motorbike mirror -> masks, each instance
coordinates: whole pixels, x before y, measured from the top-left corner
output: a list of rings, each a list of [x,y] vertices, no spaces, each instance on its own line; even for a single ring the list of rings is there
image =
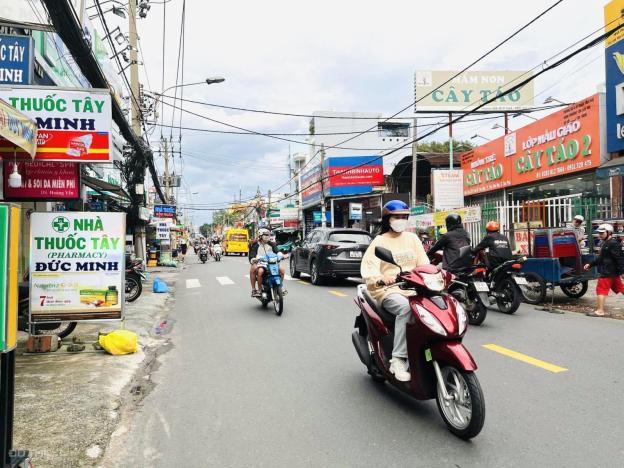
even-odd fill
[[[377,246],[376,248],[375,246],[375,256],[385,262],[390,263],[396,266],[398,266],[394,259],[392,254],[390,250],[386,249],[387,248]]]

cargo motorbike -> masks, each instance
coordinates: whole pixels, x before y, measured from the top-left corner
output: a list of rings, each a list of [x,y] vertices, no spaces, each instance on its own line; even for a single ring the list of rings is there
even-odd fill
[[[352,336],[352,341],[360,360],[366,367],[373,380],[381,383],[387,381],[400,390],[419,400],[435,399],[442,418],[450,431],[461,439],[469,439],[477,436],[483,427],[485,416],[485,402],[480,384],[475,373],[477,366],[471,355],[462,342],[468,323],[468,316],[460,303],[447,290],[452,278],[451,274],[432,265],[425,265],[408,272],[400,272],[395,281],[400,288],[414,291],[414,295],[409,298],[412,314],[407,326],[406,336],[411,380],[407,382],[399,382],[389,370],[394,338],[395,316],[381,308],[369,293],[365,285],[359,285],[355,301],[359,311]],[[376,246],[375,255],[381,260],[398,266],[389,250]]]

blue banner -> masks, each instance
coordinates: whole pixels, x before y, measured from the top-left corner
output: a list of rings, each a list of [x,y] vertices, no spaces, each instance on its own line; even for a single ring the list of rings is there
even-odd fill
[[[8,84],[27,85],[31,84],[33,65],[33,39],[29,36],[7,35],[0,35],[0,84]]]
[[[607,151],[611,153],[624,150],[624,41],[620,41],[605,49],[606,89],[606,121]]]

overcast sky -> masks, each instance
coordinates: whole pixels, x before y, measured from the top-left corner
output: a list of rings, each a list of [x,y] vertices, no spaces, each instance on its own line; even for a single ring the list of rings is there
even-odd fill
[[[393,113],[413,102],[413,71],[461,69],[554,2],[531,0],[521,2],[446,0],[379,3],[367,0],[232,2],[187,0],[185,83],[197,82],[214,75],[225,76],[225,83],[187,87],[184,91],[186,98],[227,105],[307,114],[320,110]],[[177,155],[175,167],[183,176],[195,203],[227,203],[242,189],[243,198],[252,196],[259,185],[263,193],[287,181],[288,143],[257,136],[211,134],[182,131],[182,159]],[[529,70],[603,26],[603,0],[566,0],[532,26],[475,66],[475,70]],[[604,80],[604,49],[602,45],[576,56],[571,62],[535,80],[536,105],[550,95],[564,101],[573,101],[593,94]],[[145,65],[140,74],[145,88],[162,91],[163,4],[153,4],[146,19],[139,20],[139,32]],[[264,132],[283,133],[306,133],[308,119],[226,111],[194,104],[184,104],[188,110],[238,126]],[[164,88],[175,84],[182,0],[171,0],[166,6],[165,76]],[[491,122],[459,125],[455,130],[457,138],[468,138],[476,133],[489,137],[497,136]],[[225,130],[223,126],[193,116],[183,115],[183,126]],[[195,211],[195,223],[210,221],[209,211]],[[530,121],[521,116],[511,121],[512,130]],[[292,144],[291,152],[308,151],[305,146]],[[182,202],[190,201],[189,195],[181,193]],[[165,122],[171,124],[171,116],[167,110]],[[160,128],[152,136],[159,137]],[[169,137],[170,129],[162,130]]]

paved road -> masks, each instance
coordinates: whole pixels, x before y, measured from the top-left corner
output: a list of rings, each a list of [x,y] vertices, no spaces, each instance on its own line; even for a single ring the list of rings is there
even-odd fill
[[[305,281],[288,281],[285,313],[279,318],[250,298],[245,260],[227,256],[222,263],[195,264],[189,255],[190,266],[178,277],[174,317],[177,321],[172,333],[173,349],[160,358],[162,364],[153,377],[156,386],[132,419],[133,425],[115,455],[120,466],[316,467],[379,466],[442,467],[621,466],[624,455],[623,394],[624,382],[624,322],[591,318],[575,314],[553,315],[524,306],[512,317],[492,311],[482,327],[470,327],[465,341],[479,365],[478,375],[485,394],[487,410],[484,431],[471,442],[463,442],[449,433],[440,418],[434,401],[417,402],[387,386],[373,383],[355,354],[350,338],[354,318],[353,283],[316,287]],[[556,373],[482,347],[491,343],[567,369]]]

